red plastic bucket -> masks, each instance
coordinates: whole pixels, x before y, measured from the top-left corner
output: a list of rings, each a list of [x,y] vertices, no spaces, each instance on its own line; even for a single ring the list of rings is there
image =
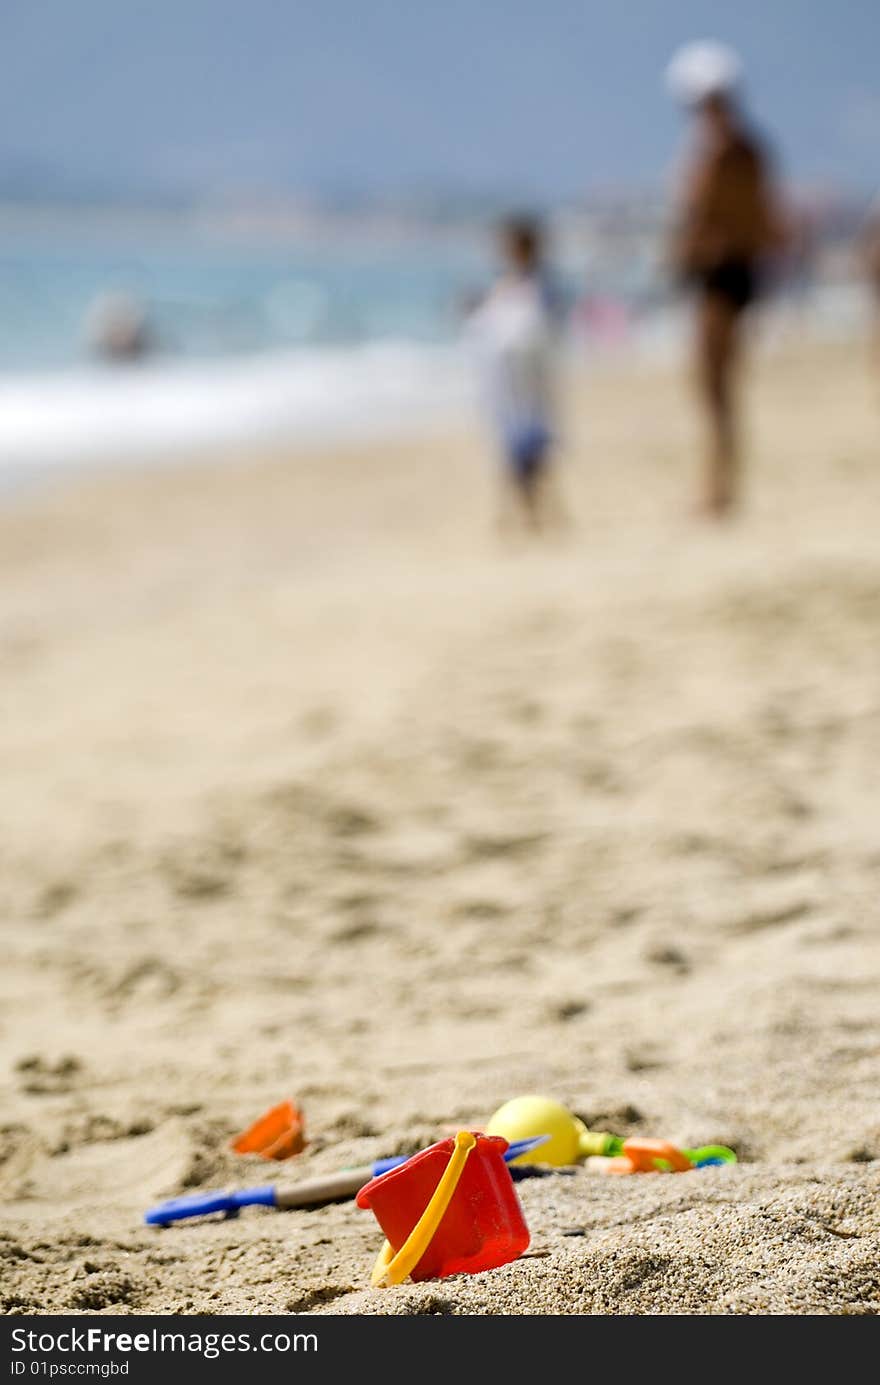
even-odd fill
[[[372,1180],[356,1195],[357,1206],[372,1209],[388,1241],[383,1262],[386,1268],[417,1230],[450,1164],[463,1151],[464,1160],[449,1200],[424,1251],[409,1273],[413,1280],[440,1278],[458,1273],[473,1273],[494,1268],[519,1257],[529,1244],[529,1234],[509,1170],[502,1157],[509,1144],[504,1138],[461,1132],[418,1153],[402,1165]],[[383,1261],[381,1255],[373,1283],[399,1282],[379,1272]]]

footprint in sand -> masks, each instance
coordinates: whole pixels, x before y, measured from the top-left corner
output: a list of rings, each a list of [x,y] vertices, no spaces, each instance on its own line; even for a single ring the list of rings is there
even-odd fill
[[[80,1059],[74,1055],[63,1055],[54,1062],[40,1055],[26,1055],[15,1064],[15,1070],[21,1077],[21,1090],[28,1095],[55,1095],[67,1093],[77,1086],[83,1074],[84,1065]]]

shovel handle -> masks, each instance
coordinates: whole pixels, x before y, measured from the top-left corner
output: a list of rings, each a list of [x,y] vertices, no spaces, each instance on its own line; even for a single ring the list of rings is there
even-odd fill
[[[374,1177],[372,1164],[309,1179],[289,1188],[275,1187],[275,1205],[281,1209],[291,1209],[351,1198]]]

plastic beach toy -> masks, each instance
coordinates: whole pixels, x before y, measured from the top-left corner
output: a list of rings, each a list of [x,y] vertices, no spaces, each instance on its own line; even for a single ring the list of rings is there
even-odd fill
[[[643,1172],[647,1173],[666,1172],[689,1172],[694,1166],[690,1159],[681,1151],[667,1141],[647,1138],[625,1140],[621,1155],[606,1160],[604,1173],[622,1175]]]
[[[540,1149],[540,1162],[557,1166],[573,1165],[589,1156],[620,1153],[622,1141],[606,1133],[589,1131],[583,1122],[554,1099],[535,1095],[528,1095],[515,1098],[505,1103],[493,1115],[485,1128],[488,1134],[501,1136],[510,1141],[545,1133],[551,1138]],[[535,1162],[524,1154],[515,1162],[520,1163]]]
[[[664,1141],[635,1138],[626,1141],[607,1132],[590,1131],[581,1120],[553,1099],[539,1096],[522,1096],[507,1102],[495,1112],[487,1126],[487,1133],[501,1135],[510,1140],[527,1137],[530,1132],[549,1131],[549,1139],[542,1145],[537,1162],[560,1166],[571,1165],[588,1158],[593,1169],[605,1173],[679,1171],[738,1162],[734,1151],[722,1145],[710,1145],[692,1149],[678,1149]],[[510,1162],[517,1164],[528,1164],[536,1161],[527,1153]]]
[[[233,1216],[246,1206],[261,1205],[283,1210],[311,1207],[351,1198],[370,1181],[404,1164],[409,1156],[393,1156],[368,1164],[314,1177],[288,1187],[271,1184],[234,1190],[218,1189],[188,1194],[170,1199],[148,1209],[144,1216],[146,1224],[164,1226],[176,1221],[221,1213]],[[544,1136],[511,1144],[503,1155],[506,1163],[541,1144]]]
[[[406,1277],[422,1280],[491,1269],[518,1258],[529,1245],[529,1234],[504,1156],[507,1146],[506,1139],[461,1130],[454,1136],[431,1146],[359,1190],[356,1200],[358,1207],[372,1209],[387,1239],[373,1269],[372,1283],[377,1288],[401,1283]]]
[[[686,1149],[682,1152],[690,1159],[694,1167],[699,1168],[734,1164],[738,1162],[736,1153],[728,1147],[720,1145],[708,1145],[692,1149]]]
[[[681,1150],[667,1141],[647,1138],[633,1138],[623,1141],[621,1155],[594,1162],[602,1173],[613,1175],[627,1175],[635,1173],[686,1172],[696,1168],[737,1162],[733,1151],[723,1146],[707,1146],[697,1149]]]
[[[239,1154],[256,1154],[265,1159],[284,1160],[302,1151],[306,1145],[304,1114],[293,1101],[285,1101],[269,1109],[247,1129],[231,1141],[231,1148]]]

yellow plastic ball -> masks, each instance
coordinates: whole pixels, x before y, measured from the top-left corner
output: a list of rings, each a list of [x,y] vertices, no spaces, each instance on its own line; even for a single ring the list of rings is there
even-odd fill
[[[537,1148],[520,1156],[511,1162],[517,1164],[537,1163],[564,1166],[579,1162],[588,1151],[589,1133],[583,1122],[554,1099],[536,1095],[526,1095],[509,1100],[494,1113],[486,1127],[486,1134],[502,1136],[510,1142],[542,1134],[550,1135],[550,1139]]]

